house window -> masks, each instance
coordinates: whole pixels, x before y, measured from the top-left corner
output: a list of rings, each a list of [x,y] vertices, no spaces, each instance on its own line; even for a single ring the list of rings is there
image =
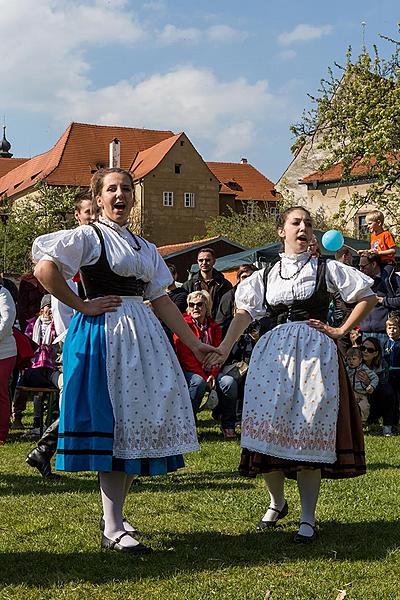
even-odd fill
[[[194,208],[195,206],[195,194],[190,192],[186,192],[185,194],[184,192],[184,207],[189,208]]]
[[[176,163],[175,166],[175,174],[181,174],[181,169],[182,165],[178,163]]]
[[[357,226],[358,234],[361,236],[368,236],[369,233],[368,230],[366,222],[366,215],[358,215],[357,218]]]
[[[268,206],[269,215],[275,217],[278,215],[278,208],[275,202],[270,202],[269,201]]]
[[[247,218],[251,219],[255,219],[257,217],[258,211],[258,207],[257,202],[253,201],[248,201],[243,203],[244,205],[244,210],[247,217]]]
[[[173,192],[163,192],[163,206],[173,207]]]

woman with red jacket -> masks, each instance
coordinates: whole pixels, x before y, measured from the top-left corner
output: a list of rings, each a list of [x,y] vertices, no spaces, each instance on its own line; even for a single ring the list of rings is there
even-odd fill
[[[202,400],[206,391],[217,390],[219,401],[219,412],[221,416],[221,428],[225,439],[235,439],[235,420],[237,396],[237,384],[234,378],[229,375],[223,375],[218,368],[214,367],[210,371],[205,372],[200,362],[186,345],[174,334],[174,344],[178,358],[186,379],[195,416],[199,411]],[[203,342],[216,347],[222,342],[222,329],[211,317],[211,296],[205,291],[201,290],[190,293],[187,298],[188,307],[183,317],[195,335]]]

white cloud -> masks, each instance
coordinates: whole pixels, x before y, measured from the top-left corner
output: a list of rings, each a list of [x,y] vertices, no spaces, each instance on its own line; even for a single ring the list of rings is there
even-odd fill
[[[161,44],[168,45],[174,44],[180,42],[196,42],[200,41],[201,37],[201,31],[195,28],[191,28],[181,29],[171,24],[167,24],[163,29],[158,35],[158,40]]]
[[[216,25],[209,27],[206,31],[207,36],[210,41],[219,42],[233,42],[242,41],[248,38],[248,33],[244,31],[239,31],[227,25]]]
[[[256,125],[255,123],[249,120],[243,120],[226,127],[221,131],[216,139],[213,153],[213,157],[217,160],[222,160],[227,157],[234,155],[240,156],[244,151],[252,146],[257,138]]]
[[[329,35],[333,31],[333,27],[330,25],[326,25],[316,26],[305,24],[298,24],[292,31],[279,34],[278,39],[278,44],[285,46],[300,42],[304,42],[315,39],[318,39],[325,35]]]
[[[120,0],[99,1],[83,4],[77,1],[65,0],[13,0],[13,2],[3,2],[0,25],[0,36],[4,48],[11,48],[6,60],[0,61],[0,77],[3,89],[7,89],[7,96],[2,103],[3,111],[7,108],[44,111],[57,104],[57,97],[62,96],[64,90],[80,90],[90,84],[88,77],[90,66],[83,51],[90,46],[104,46],[110,44],[132,45],[145,38],[146,32],[131,13],[124,10],[125,3]],[[27,25],[21,34],[21,22]]]
[[[198,43],[206,41],[217,43],[236,43],[244,40],[248,37],[248,33],[244,31],[239,31],[227,25],[222,24],[218,25],[213,25],[204,30],[192,27],[188,28],[179,28],[172,24],[168,24],[158,33],[157,40],[163,45],[170,45],[182,42]]]
[[[285,112],[285,98],[276,96],[269,91],[267,82],[261,79],[253,84],[242,78],[226,82],[219,81],[210,70],[186,66],[182,66],[163,74],[156,74],[135,85],[128,81],[122,81],[113,86],[104,87],[95,91],[83,90],[79,93],[64,92],[57,116],[65,121],[76,120],[106,124],[122,124],[129,126],[169,129],[177,132],[183,130],[194,140],[205,140],[215,148],[215,154],[220,157],[233,148],[242,151],[256,141],[258,130],[267,118],[278,120]]]

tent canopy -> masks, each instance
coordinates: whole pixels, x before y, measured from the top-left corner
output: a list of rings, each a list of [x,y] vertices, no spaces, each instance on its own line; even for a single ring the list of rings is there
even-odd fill
[[[276,242],[253,248],[238,253],[225,256],[217,259],[215,268],[220,271],[228,271],[237,269],[241,264],[252,263],[269,263],[275,260],[278,255],[282,250],[282,246],[280,242]],[[344,236],[345,244],[356,251],[351,251],[354,257],[357,251],[370,248],[368,240],[360,240]],[[322,253],[322,257],[333,257],[335,254],[324,249],[321,242],[322,237],[325,232],[318,230],[313,231],[318,240]],[[396,259],[400,262],[400,247],[396,247]],[[198,271],[198,264],[193,264],[190,271],[193,273]]]

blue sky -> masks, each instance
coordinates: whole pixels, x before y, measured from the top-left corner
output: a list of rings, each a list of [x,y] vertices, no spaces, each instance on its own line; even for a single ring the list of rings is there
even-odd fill
[[[397,0],[337,0],[333,2],[306,0],[241,0],[11,0],[0,0],[0,38],[2,42],[0,115],[5,115],[8,139],[12,142],[14,156],[31,156],[45,151],[52,146],[71,121],[185,131],[205,160],[238,161],[244,156],[275,183],[291,159],[290,148],[292,141],[289,127],[309,104],[307,93],[316,93],[320,80],[335,61],[343,64],[348,45],[358,54],[362,45],[361,22],[366,21],[366,46],[378,43],[384,55],[389,45],[378,38],[379,33],[398,38],[399,5]]]

